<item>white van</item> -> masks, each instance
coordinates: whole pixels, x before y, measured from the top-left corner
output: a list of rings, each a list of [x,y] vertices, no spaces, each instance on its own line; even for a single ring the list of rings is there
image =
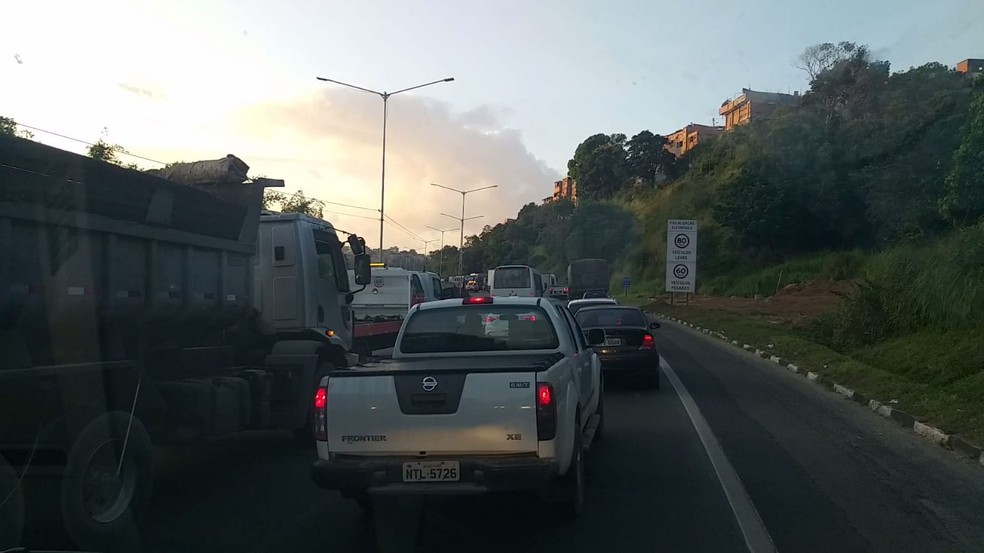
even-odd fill
[[[437,274],[430,272],[418,272],[417,274],[420,279],[422,285],[425,298],[425,301],[433,301],[442,299],[442,283],[440,278]]]
[[[494,271],[490,291],[490,296],[508,296],[531,297],[542,296],[544,289],[542,278],[539,272],[529,266],[521,265],[498,266]]]
[[[371,267],[371,281],[364,290],[355,294],[351,307],[357,320],[374,319],[380,317],[388,318],[405,317],[411,306],[429,300],[419,273],[399,268]],[[352,291],[359,290],[360,286],[354,284],[354,271],[349,270],[348,275]]]

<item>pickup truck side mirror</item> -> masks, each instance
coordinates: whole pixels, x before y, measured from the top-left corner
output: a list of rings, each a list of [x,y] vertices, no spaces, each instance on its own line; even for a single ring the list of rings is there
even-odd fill
[[[650,329],[657,329],[661,327],[660,323],[655,321],[651,322],[648,325]]]
[[[371,281],[371,275],[370,258],[368,254],[363,253],[355,256],[354,270],[355,274],[355,281],[357,285],[364,286],[368,285]]]
[[[587,341],[588,345],[593,346],[597,346],[603,344],[605,340],[605,330],[598,328],[588,330],[587,335]]]

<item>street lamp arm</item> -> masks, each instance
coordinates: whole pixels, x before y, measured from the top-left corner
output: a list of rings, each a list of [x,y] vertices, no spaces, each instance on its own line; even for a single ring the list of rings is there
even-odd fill
[[[461,194],[465,194],[467,192],[453,188],[439,184],[435,183],[431,183],[431,185]]]
[[[322,77],[316,77],[316,79],[320,81],[329,82],[344,86],[365,92],[374,94],[383,97],[385,93],[361,87],[347,83],[335,80]]]
[[[478,215],[480,216],[475,216],[467,218],[462,219],[462,221],[468,221],[484,217],[484,215]]]
[[[489,189],[496,188],[499,186],[497,185],[489,185],[491,186],[486,186],[469,190],[462,193],[466,194],[479,191]]]
[[[447,217],[451,218],[458,221],[462,221],[462,219],[460,217],[451,215],[441,212],[440,214]]]
[[[449,77],[418,85],[402,89],[389,93],[387,94],[390,96],[404,92],[428,86],[445,82],[449,82],[454,81],[454,77]]]

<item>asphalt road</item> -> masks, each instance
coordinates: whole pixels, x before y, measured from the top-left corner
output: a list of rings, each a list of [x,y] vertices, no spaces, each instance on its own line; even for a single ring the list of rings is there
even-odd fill
[[[662,390],[640,390],[631,382],[608,381],[606,436],[591,449],[587,511],[573,524],[548,516],[542,504],[520,495],[430,499],[417,511],[413,505],[386,506],[376,521],[362,514],[354,502],[315,487],[307,472],[315,452],[295,445],[289,435],[275,432],[244,434],[193,447],[160,449],[153,501],[140,529],[145,551],[255,551],[338,552],[374,550],[376,531],[397,550],[430,552],[577,551],[658,551],[717,552],[746,551],[746,540],[736,516],[749,517],[723,491],[728,469],[732,467],[776,550],[783,552],[939,552],[984,551],[984,470],[871,414],[865,409],[749,354],[668,322],[656,333],[661,355],[688,392],[725,458],[713,464],[681,397],[664,375]]]

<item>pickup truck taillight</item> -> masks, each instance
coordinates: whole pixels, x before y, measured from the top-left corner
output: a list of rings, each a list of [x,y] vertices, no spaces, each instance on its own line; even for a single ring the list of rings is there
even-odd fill
[[[641,349],[655,350],[655,344],[653,336],[649,334],[643,334],[642,344],[640,348]]]
[[[317,389],[314,398],[314,418],[313,425],[314,435],[316,440],[327,441],[327,389],[323,387]]]
[[[537,430],[538,440],[553,440],[556,434],[557,422],[557,414],[556,403],[553,388],[549,383],[538,383],[536,387],[536,408]]]

